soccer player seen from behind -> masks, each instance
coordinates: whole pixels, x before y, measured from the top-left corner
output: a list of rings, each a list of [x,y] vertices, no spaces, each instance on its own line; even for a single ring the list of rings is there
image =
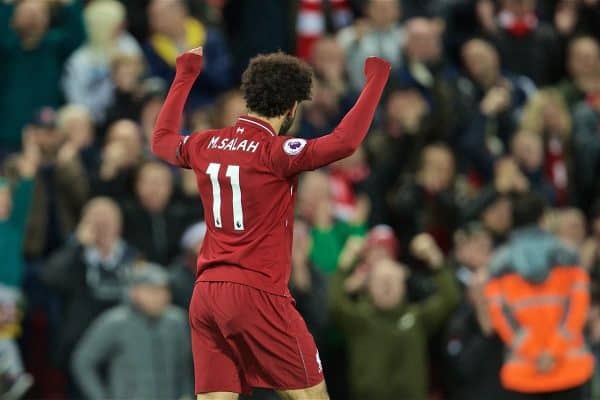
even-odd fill
[[[330,134],[310,141],[284,136],[292,124],[300,102],[310,98],[312,72],[306,64],[294,57],[279,52],[253,58],[241,80],[248,114],[240,117],[233,126],[181,136],[179,132],[184,105],[191,88],[202,69],[202,49],[198,48],[179,56],[176,63],[176,76],[157,120],[152,139],[152,153],[173,165],[194,170],[205,213],[207,232],[198,257],[196,283],[190,305],[190,319],[195,375],[195,390],[199,399],[237,399],[238,394],[248,394],[254,388],[271,388],[287,399],[328,399],[318,352],[314,341],[298,311],[288,290],[291,267],[291,254],[297,179],[299,173],[321,167],[351,155],[365,138],[390,73],[390,63],[372,56],[366,60],[364,69],[366,83],[355,105]]]

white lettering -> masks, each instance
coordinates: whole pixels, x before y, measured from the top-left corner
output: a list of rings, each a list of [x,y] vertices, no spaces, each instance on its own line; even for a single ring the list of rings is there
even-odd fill
[[[242,150],[242,151],[246,151],[247,139],[246,141],[245,139],[240,142],[235,150],[237,151]]]
[[[255,153],[259,145],[259,142],[253,141],[251,141],[246,150],[246,151]]]
[[[225,146],[229,140],[230,139],[224,138],[221,141],[220,146],[219,144],[218,149],[223,150]]]
[[[210,141],[207,147],[207,148],[212,149],[212,148],[216,148],[219,138],[219,137],[214,136],[212,137],[211,137]]]
[[[237,141],[237,140],[235,137],[233,140],[229,141],[229,142],[224,148],[224,150],[234,150],[235,145]]]

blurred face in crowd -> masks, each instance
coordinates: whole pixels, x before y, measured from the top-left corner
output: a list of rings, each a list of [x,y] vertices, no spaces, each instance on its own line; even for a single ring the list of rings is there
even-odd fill
[[[136,192],[139,200],[144,208],[153,213],[160,213],[165,209],[172,194],[172,176],[170,170],[165,165],[158,163],[148,163],[142,167],[138,175],[136,186]]]
[[[113,200],[106,198],[97,198],[91,200],[84,209],[81,223],[88,224],[92,232],[94,238],[94,242],[97,247],[104,249],[111,249],[120,237],[122,225],[122,219],[121,212],[118,206]]]
[[[536,4],[536,0],[503,0],[502,5],[503,9],[512,13],[518,16],[522,16],[535,11]]]
[[[562,241],[573,248],[577,249],[582,245],[586,238],[586,227],[585,218],[582,212],[575,208],[570,208],[559,213],[558,218],[557,234]]]
[[[543,166],[544,156],[543,142],[540,135],[527,132],[520,132],[515,135],[512,142],[513,150],[513,155],[518,164],[527,171],[537,171]]]
[[[128,93],[133,91],[137,88],[144,70],[143,60],[137,55],[120,55],[113,60],[112,67],[112,77],[118,89]]]
[[[459,232],[456,236],[455,256],[460,263],[469,268],[475,270],[483,268],[486,268],[489,263],[493,249],[492,237],[484,230],[480,230],[469,234]]]
[[[166,286],[159,286],[148,284],[140,284],[130,289],[130,296],[135,305],[144,313],[152,317],[160,317],[169,305],[171,301],[171,294],[169,288]]]
[[[333,213],[333,196],[328,175],[322,172],[316,171],[305,173],[298,188],[298,208],[301,216],[309,221],[313,222],[316,216],[317,212],[326,212]]]
[[[469,75],[478,83],[483,86],[487,87],[494,84],[498,78],[500,67],[498,52],[488,43],[479,39],[474,39],[467,42],[462,49],[462,58]]]
[[[407,36],[406,40],[405,49],[410,61],[426,63],[424,64],[434,63],[440,60],[442,52],[441,37],[441,30],[433,21],[423,18],[413,18],[406,23]]]
[[[69,142],[73,143],[79,148],[85,148],[91,146],[94,140],[94,132],[93,121],[90,113],[86,108],[74,105],[69,105],[59,111],[58,122],[59,129]]]
[[[50,21],[50,12],[48,2],[37,0],[22,0],[17,3],[13,16],[12,23],[14,28],[21,37],[41,37],[47,31]]]
[[[568,50],[568,55],[567,68],[572,77],[578,78],[583,77],[598,76],[600,73],[600,48],[597,41],[591,37],[582,37],[572,41]]]
[[[217,102],[219,118],[217,122],[219,128],[235,125],[238,117],[247,113],[246,103],[244,99],[241,91],[236,90],[225,93]]]
[[[335,39],[331,37],[325,37],[318,40],[313,47],[312,54],[312,65],[316,74],[328,79],[343,79],[345,68],[345,54],[343,49]]]
[[[419,172],[419,179],[421,184],[428,193],[434,194],[439,193],[450,188],[453,184],[455,172],[454,158],[450,150],[444,146],[436,145],[425,147],[423,151],[421,168]]]
[[[8,185],[4,185],[0,184],[0,221],[4,221],[10,218],[11,213],[12,209],[12,200],[11,191]]]
[[[400,5],[398,0],[369,0],[366,9],[366,13],[375,28],[380,29],[385,29],[398,22],[401,14]]]
[[[139,126],[134,121],[124,119],[114,122],[109,128],[107,136],[107,144],[114,143],[119,143],[126,149],[127,155],[127,159],[132,162],[129,164],[134,164],[138,161],[142,154],[143,145],[142,138]]]
[[[400,304],[404,298],[405,292],[406,269],[402,265],[393,261],[387,259],[381,261],[374,265],[370,273],[369,279],[367,283],[367,289],[370,297],[374,305],[378,308],[384,310],[388,310],[393,308]]]
[[[482,223],[490,232],[501,236],[506,234],[512,227],[513,220],[512,213],[512,206],[510,201],[508,198],[502,197],[497,200],[486,208],[482,214]]]
[[[152,0],[148,8],[149,24],[153,32],[160,33],[176,38],[184,33],[184,25],[187,15],[187,11],[182,0]]]

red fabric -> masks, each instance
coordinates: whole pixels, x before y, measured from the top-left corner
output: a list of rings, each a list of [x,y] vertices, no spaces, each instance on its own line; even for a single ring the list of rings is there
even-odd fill
[[[292,299],[274,295],[243,285],[225,282],[201,282],[195,287],[190,306],[190,323],[195,375],[195,394],[222,391],[249,394],[254,387],[281,389],[301,389],[314,386],[323,381],[322,367],[314,340],[297,310]]]
[[[247,116],[240,117],[234,126],[218,130],[211,130],[183,138],[178,132],[183,106],[190,89],[201,68],[201,57],[188,53],[178,59],[176,76],[159,116],[152,140],[152,150],[160,158],[178,166],[194,169],[205,213],[207,233],[198,257],[198,281],[226,281],[244,284],[276,294],[289,296],[288,283],[291,271],[291,252],[297,179],[299,172],[315,169],[348,156],[356,150],[366,135],[390,72],[390,64],[382,59],[370,57],[365,64],[366,84],[357,102],[331,134],[310,141],[276,136],[272,127],[264,121]],[[239,186],[229,172],[232,166],[240,170],[232,175],[239,176]],[[234,193],[241,192],[239,205],[234,200]],[[233,219],[237,205],[239,219]],[[219,188],[215,189],[214,179],[218,179]],[[215,215],[214,205],[221,215]]]
[[[565,206],[569,203],[568,180],[568,173],[563,144],[559,138],[549,138],[545,160],[545,173],[549,178],[556,194],[557,206]]]
[[[298,6],[298,19],[296,29],[297,34],[296,39],[296,56],[308,61],[312,53],[312,48],[315,42],[325,34],[325,15],[323,9],[323,5],[321,0],[300,0]],[[346,15],[351,15],[351,9],[348,0],[330,0],[331,4],[332,16],[334,20],[344,20]],[[337,29],[342,26],[336,26]]]

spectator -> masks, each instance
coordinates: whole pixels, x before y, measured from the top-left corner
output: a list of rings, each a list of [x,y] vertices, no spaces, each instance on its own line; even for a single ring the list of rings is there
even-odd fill
[[[159,77],[168,82],[172,82],[175,72],[175,58],[183,51],[202,46],[205,55],[202,75],[198,79],[189,99],[193,108],[214,101],[219,92],[231,87],[231,59],[224,39],[218,31],[206,25],[189,15],[185,3],[181,0],[152,0],[148,7],[149,22],[152,33],[144,48],[151,74]]]
[[[552,185],[547,176],[544,167],[544,150],[541,136],[525,131],[521,131],[516,133],[512,140],[512,154],[522,173],[528,180],[530,189],[540,195],[550,204],[556,204],[556,194]]]
[[[557,211],[557,217],[555,234],[562,243],[578,254],[582,255],[581,251],[586,239],[586,226],[584,214],[577,208],[568,208]]]
[[[420,235],[411,244],[413,254],[427,264],[434,272],[438,289],[436,293],[421,303],[407,304],[405,300],[405,288],[406,268],[389,259],[380,260],[365,278],[366,295],[355,298],[356,292],[349,293],[344,281],[351,271],[342,269],[337,272],[331,284],[330,304],[335,320],[346,336],[348,342],[350,385],[352,397],[357,399],[374,398],[381,400],[402,398],[418,400],[427,398],[427,338],[437,331],[458,301],[458,291],[452,279],[449,269],[444,267],[444,256],[430,235]],[[363,286],[353,286],[354,290],[360,290]]]
[[[499,339],[494,333],[488,313],[484,290],[488,265],[492,254],[493,246],[492,238],[481,224],[474,222],[458,230],[455,236],[454,264],[456,276],[463,290],[463,295],[461,303],[449,319],[444,333],[445,379],[449,400],[476,400],[480,399],[503,400],[506,395],[500,383],[499,372],[502,363],[503,347]]]
[[[10,184],[9,180],[0,176],[0,238],[0,254],[2,254],[3,266],[0,270],[0,284],[15,288],[20,288],[24,277],[25,261],[23,255],[26,226],[31,206],[34,187],[34,177],[37,171],[40,156],[38,148],[29,135],[26,141],[23,154],[17,159],[19,178],[14,188]]]
[[[25,247],[27,256],[34,260],[46,255],[58,248],[74,229],[81,210],[87,198],[89,190],[88,180],[83,166],[77,154],[77,142],[67,138],[56,129],[56,115],[53,109],[45,108],[40,110],[33,122],[25,129],[26,142],[32,141],[28,146],[35,146],[40,154],[40,165],[34,180],[34,193],[30,216],[27,229]]]
[[[508,356],[505,360],[500,375],[503,386],[519,399],[542,398],[576,398],[583,395],[584,384],[590,379],[593,371],[593,357],[585,348],[583,331],[589,307],[588,275],[578,264],[577,256],[554,236],[541,230],[539,226],[545,209],[543,200],[531,193],[520,195],[515,201],[514,218],[517,227],[507,244],[496,253],[490,267],[491,278],[485,289],[492,324],[504,343]]]
[[[81,0],[64,0],[54,3],[60,5],[58,12],[58,24],[51,26],[50,2],[35,0],[23,0],[12,4],[4,2],[0,6],[0,50],[3,60],[0,70],[0,118],[3,122],[3,132],[0,136],[0,158],[11,152],[19,150],[21,143],[22,130],[40,108],[47,106],[56,107],[60,105],[61,99],[59,84],[63,63],[73,50],[81,44],[85,35],[81,12]]]
[[[315,80],[312,100],[303,104],[299,130],[297,136],[307,138],[313,138],[321,136],[332,130],[354,103],[355,94],[348,84],[346,74],[344,50],[332,37],[324,37],[315,42],[310,60],[314,70]]]
[[[246,104],[243,94],[240,90],[233,90],[226,92],[218,97],[215,103],[214,121],[211,128],[222,128],[228,126],[234,125],[238,117],[247,113]]]
[[[574,160],[575,164],[577,192],[579,197],[578,202],[582,208],[588,208],[600,194],[600,182],[597,178],[600,173],[600,127],[600,95],[590,95],[586,99],[575,106],[573,113],[573,150],[577,155]]]
[[[366,230],[365,221],[358,220],[353,223],[344,222],[335,218],[333,199],[328,175],[324,172],[316,171],[304,174],[299,184],[298,210],[299,216],[309,224],[311,229],[311,237],[313,245],[311,250],[309,259],[317,269],[327,275],[331,275],[336,270],[338,257],[348,237],[352,235],[363,236]]]
[[[138,252],[121,238],[122,220],[120,209],[113,200],[106,198],[94,198],[86,204],[81,221],[73,238],[65,243],[61,248],[51,255],[42,271],[42,279],[50,288],[61,296],[63,303],[63,316],[55,350],[60,365],[66,368],[70,361],[71,352],[87,327],[100,313],[118,304],[122,298],[125,282],[125,275],[129,266],[138,256]]]
[[[559,82],[556,87],[571,111],[576,104],[585,99],[586,94],[598,91],[600,87],[600,47],[598,43],[598,39],[588,36],[581,36],[571,40],[568,45],[566,66],[568,75]]]
[[[76,348],[71,366],[74,375],[86,398],[92,400],[100,400],[108,398],[123,399],[180,399],[193,394],[190,349],[187,318],[182,310],[170,305],[170,293],[168,287],[168,276],[161,267],[149,263],[134,267],[130,277],[128,293],[129,301],[125,304],[107,310],[94,321]],[[106,367],[106,375],[101,374],[103,365]]]
[[[57,121],[57,127],[59,132],[65,137],[68,142],[72,144],[77,152],[82,163],[89,177],[93,172],[99,166],[100,158],[99,153],[95,144],[96,139],[94,125],[91,113],[85,106],[74,104],[69,104],[58,110]]]
[[[547,85],[552,83],[556,80],[557,71],[552,68],[554,61],[560,59],[560,43],[556,32],[551,25],[539,20],[535,14],[537,0],[501,0],[499,13],[496,18],[487,18],[482,24],[482,29],[494,42],[498,48],[505,67],[516,74],[528,76],[538,85]]]
[[[206,224],[203,222],[199,222],[186,229],[181,239],[181,247],[182,253],[176,260],[170,270],[170,286],[174,305],[178,306],[184,309],[188,308],[195,284],[198,254],[206,234]]]
[[[480,39],[471,39],[462,46],[462,59],[467,77],[461,79],[458,84],[460,100],[466,112],[464,126],[459,134],[458,141],[458,147],[463,154],[463,160],[467,162],[466,167],[477,173],[479,179],[486,183],[493,178],[493,162],[508,152],[511,137],[517,126],[521,111],[529,95],[535,90],[535,86],[528,78],[521,76],[515,76],[502,72],[499,55],[496,49],[487,41]]]
[[[158,162],[148,162],[140,167],[135,184],[135,197],[124,203],[124,236],[126,240],[140,250],[147,260],[164,265],[169,265],[177,254],[181,235],[186,227],[185,214],[183,209],[170,201],[173,190],[173,180],[172,173],[166,165]]]
[[[305,320],[310,331],[314,337],[318,348],[324,348],[326,343],[326,336],[328,325],[328,318],[327,309],[322,305],[327,303],[327,287],[328,283],[324,274],[316,269],[309,259],[310,251],[312,246],[309,226],[303,220],[297,220],[294,226],[294,233],[292,253],[292,273],[290,279],[290,290],[296,302],[298,310]]]
[[[116,0],[94,0],[87,5],[84,11],[84,17],[88,35],[88,40],[70,56],[66,63],[62,84],[68,102],[84,105],[90,110],[96,122],[103,122],[106,116],[106,110],[114,100],[114,83],[111,78],[110,60],[113,54],[117,52],[132,55],[141,55],[141,49],[133,37],[123,29],[126,16],[125,7]]]
[[[532,97],[523,111],[520,128],[538,135],[544,140],[544,168],[551,184],[556,194],[556,203],[560,206],[566,205],[575,197],[573,179],[575,173],[573,155],[571,149],[572,135],[572,119],[564,99],[556,89],[545,89],[538,92]]]
[[[406,246],[418,232],[427,232],[433,235],[444,251],[450,251],[452,233],[458,223],[460,216],[459,206],[455,189],[455,161],[452,152],[445,144],[433,144],[424,148],[422,152],[419,167],[414,177],[404,179],[399,188],[391,197],[391,208],[393,212],[394,229],[398,234],[402,243]]]
[[[144,160],[143,151],[143,140],[139,126],[135,121],[122,119],[115,122],[107,129],[106,142],[102,151],[100,164],[92,181],[92,193],[97,196],[102,195],[109,196],[122,203],[132,195],[135,175],[137,169]]]
[[[16,339],[21,333],[20,321],[22,316],[23,297],[18,289],[0,283],[0,396],[4,399],[19,399],[29,390],[33,383],[33,379],[31,375],[25,372]]]
[[[363,65],[364,59],[370,56],[377,56],[388,60],[396,68],[402,65],[402,57],[401,53],[405,38],[404,29],[399,23],[402,12],[399,0],[366,0],[365,5],[365,19],[358,19],[353,25],[343,29],[338,34],[337,39],[346,52],[349,81],[353,90],[359,91],[364,83]]]
[[[456,127],[458,115],[455,111],[455,104],[456,90],[453,83],[456,79],[456,73],[444,58],[442,42],[443,25],[435,20],[423,18],[414,18],[406,22],[406,38],[403,50],[404,58],[402,65],[393,72],[391,79],[392,87],[400,88],[413,87],[419,90],[426,102],[430,111],[429,123],[436,140],[447,140]]]
[[[106,111],[105,125],[109,125],[118,120],[123,119],[139,120],[145,98],[149,92],[157,87],[162,88],[163,84],[156,79],[150,78],[145,81],[141,80],[145,70],[144,60],[140,54],[134,54],[118,53],[112,56],[110,67],[111,69],[111,78],[114,85],[114,94],[113,99]]]

